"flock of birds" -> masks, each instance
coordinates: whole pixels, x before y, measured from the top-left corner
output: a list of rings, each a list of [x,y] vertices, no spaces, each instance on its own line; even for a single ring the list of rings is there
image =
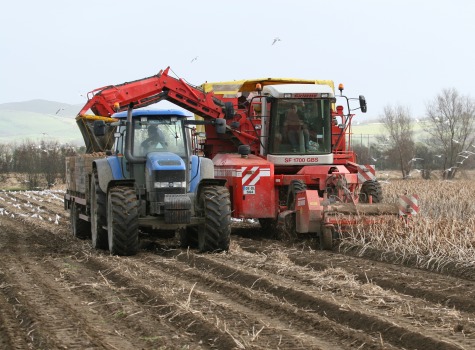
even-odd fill
[[[42,221],[48,221],[57,225],[58,225],[62,217],[56,213],[54,217],[49,216],[47,212],[40,206],[31,203],[30,200],[39,202],[43,202],[46,196],[46,201],[57,200],[62,201],[64,200],[52,191],[30,191],[20,192],[20,194],[24,195],[26,202],[21,201],[19,202],[16,198],[5,191],[6,192],[0,192],[0,216],[8,216],[12,218],[30,218]],[[1,205],[3,201],[4,206]]]

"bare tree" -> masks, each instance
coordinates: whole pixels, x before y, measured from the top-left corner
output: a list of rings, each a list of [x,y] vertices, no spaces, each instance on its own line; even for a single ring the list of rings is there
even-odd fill
[[[8,176],[8,174],[12,171],[13,163],[13,146],[9,144],[0,144],[0,181],[4,181]]]
[[[30,140],[25,140],[22,144],[17,147],[14,152],[14,163],[15,171],[21,173],[25,175],[24,181],[27,185],[27,189],[31,190],[39,188],[41,179],[40,172],[40,165],[41,149]]]
[[[400,105],[393,107],[388,105],[384,109],[384,114],[380,119],[389,135],[387,139],[390,148],[394,150],[397,158],[397,162],[402,173],[403,179],[408,177],[413,164],[414,146],[415,145],[412,127],[412,122],[409,110],[408,108]]]
[[[430,103],[426,106],[426,110],[428,125],[427,131],[430,135],[429,143],[441,153],[443,166],[442,172],[443,178],[454,178],[459,165],[463,164],[463,160],[460,152],[467,151],[469,147],[473,145],[475,141],[475,104],[474,100],[467,96],[461,96],[455,88],[451,89],[445,89]],[[470,150],[475,152],[475,148]]]

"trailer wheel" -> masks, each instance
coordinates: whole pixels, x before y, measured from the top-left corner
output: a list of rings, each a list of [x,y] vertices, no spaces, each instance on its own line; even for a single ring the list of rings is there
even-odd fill
[[[110,253],[114,255],[135,255],[139,249],[138,231],[139,203],[136,197],[136,193],[134,189],[129,187],[118,186],[112,188],[108,191],[107,214],[108,244]]]
[[[103,227],[107,225],[106,208],[106,196],[104,192],[100,189],[97,171],[94,171],[91,183],[90,198],[90,204],[91,232],[92,244],[93,248],[98,249],[108,249],[108,243],[107,230]]]
[[[371,194],[372,198],[372,202],[375,203],[379,203],[383,200],[383,195],[381,185],[377,180],[368,180],[363,183],[363,184],[360,191],[359,197],[359,201],[363,203],[368,203],[369,201],[369,197]]]
[[[88,239],[91,235],[91,227],[90,223],[79,218],[80,211],[76,202],[72,201],[70,209],[70,219],[72,235],[77,238],[82,239]]]
[[[206,222],[198,227],[198,248],[201,252],[220,251],[225,251],[229,249],[231,229],[231,210],[230,195],[228,189],[223,186],[207,186],[202,189],[199,199],[199,205]]]

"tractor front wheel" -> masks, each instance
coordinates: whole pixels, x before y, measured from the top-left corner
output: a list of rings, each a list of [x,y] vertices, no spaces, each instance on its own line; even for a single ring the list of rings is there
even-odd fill
[[[136,255],[139,247],[138,232],[138,227],[139,205],[134,188],[118,186],[112,188],[108,191],[107,220],[107,226],[109,251],[113,255]]]
[[[199,209],[204,217],[205,222],[198,228],[198,247],[201,252],[220,251],[225,251],[229,249],[231,229],[231,210],[230,195],[228,189],[223,186],[207,186],[202,189],[199,199]]]

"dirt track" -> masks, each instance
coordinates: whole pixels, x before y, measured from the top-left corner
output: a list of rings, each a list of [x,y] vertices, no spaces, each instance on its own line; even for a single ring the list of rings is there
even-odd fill
[[[88,240],[82,241],[71,237],[66,213],[59,193],[43,192],[0,193],[0,331],[0,348],[9,349],[306,349],[475,349],[475,281],[329,252],[314,251],[302,242],[289,246],[279,242],[256,238],[259,227],[255,225],[235,225],[230,253],[204,254],[176,248],[173,240],[143,241],[141,252],[134,257],[117,257],[92,249]]]

